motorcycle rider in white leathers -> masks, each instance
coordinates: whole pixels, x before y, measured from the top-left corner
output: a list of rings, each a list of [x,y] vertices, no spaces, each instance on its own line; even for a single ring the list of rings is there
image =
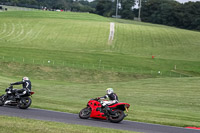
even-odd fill
[[[106,90],[107,94],[105,96],[97,98],[100,99],[104,99],[109,98],[109,101],[101,101],[102,107],[106,107],[104,108],[112,115],[114,115],[114,113],[108,106],[113,104],[118,103],[118,96],[115,94],[113,89],[111,88],[107,88]]]

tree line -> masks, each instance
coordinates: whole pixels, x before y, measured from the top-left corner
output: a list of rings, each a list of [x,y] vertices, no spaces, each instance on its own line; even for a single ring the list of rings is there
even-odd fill
[[[176,1],[172,0],[143,0],[142,3],[141,17],[143,22],[149,22],[153,23],[166,25],[173,26],[186,29],[195,30],[199,30],[200,32],[200,2],[189,2],[182,4]]]
[[[94,0],[91,3],[87,0],[0,0],[0,4],[4,4],[8,5],[28,7],[34,8],[54,10],[59,9],[66,11],[83,12],[88,12],[98,14],[107,17],[116,17],[116,8],[119,16],[124,19],[129,19],[133,20],[134,18],[138,18],[139,10],[136,6],[139,0]],[[166,25],[173,26],[186,29],[195,30],[200,30],[200,2],[188,2],[183,4],[178,2],[174,0],[141,0],[141,19],[143,22],[147,22]],[[117,2],[118,1],[118,5]]]

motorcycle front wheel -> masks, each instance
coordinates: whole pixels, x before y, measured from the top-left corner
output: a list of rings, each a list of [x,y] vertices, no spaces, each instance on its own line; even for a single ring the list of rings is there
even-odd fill
[[[32,101],[30,97],[23,97],[19,100],[18,105],[18,107],[21,109],[26,109],[31,105]]]
[[[91,108],[85,107],[87,108],[82,109],[79,113],[79,117],[82,119],[88,119],[90,116],[91,112]]]
[[[118,109],[116,110],[115,111],[115,115],[111,115],[109,116],[109,120],[114,123],[118,123],[122,121],[124,119],[125,115],[123,111]]]
[[[3,99],[4,95],[0,96],[0,106],[3,106],[4,104],[4,100]]]

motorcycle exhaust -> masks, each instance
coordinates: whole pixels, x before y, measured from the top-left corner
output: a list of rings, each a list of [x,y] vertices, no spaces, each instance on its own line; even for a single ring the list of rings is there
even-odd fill
[[[4,103],[6,106],[6,104],[10,104],[11,102],[11,100],[9,100]]]

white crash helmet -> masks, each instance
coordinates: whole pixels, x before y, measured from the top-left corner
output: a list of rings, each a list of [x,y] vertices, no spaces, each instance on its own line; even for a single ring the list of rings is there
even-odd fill
[[[23,82],[27,80],[29,80],[29,78],[27,77],[23,77],[22,80]]]
[[[113,88],[107,88],[106,90],[107,94],[110,94],[114,92]]]

